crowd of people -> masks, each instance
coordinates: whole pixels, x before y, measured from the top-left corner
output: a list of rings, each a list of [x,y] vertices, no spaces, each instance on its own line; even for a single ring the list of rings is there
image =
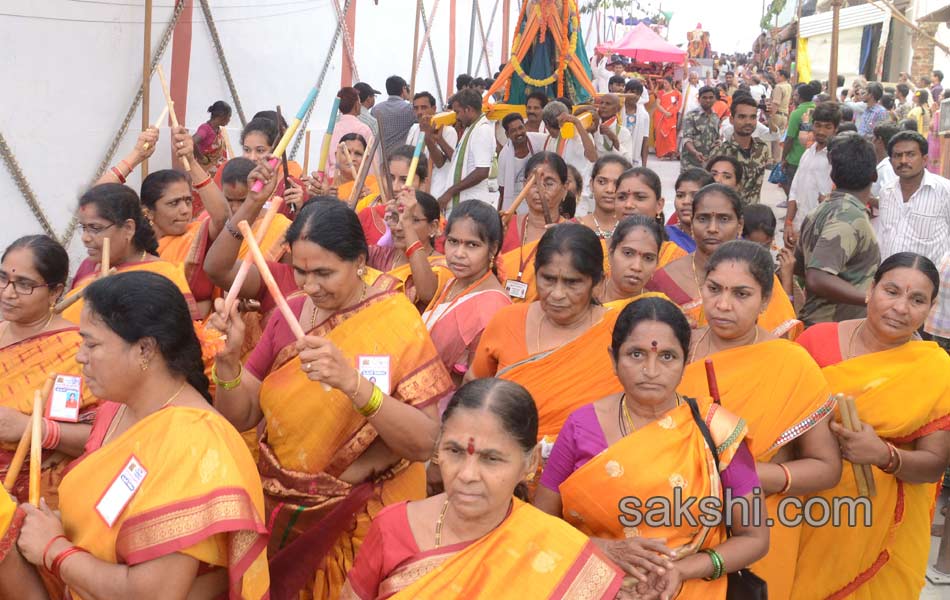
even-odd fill
[[[235,157],[225,137],[231,107],[216,101],[194,135],[181,126],[170,131],[174,152],[192,168],[152,171],[136,192],[125,179],[154,152],[161,134],[155,127],[141,132],[134,149],[79,198],[78,220],[87,254],[70,283],[68,253],[47,235],[22,236],[4,251],[0,265],[0,375],[8,391],[0,411],[1,472],[11,484],[0,500],[0,596],[14,598],[313,598],[527,597],[534,598],[724,599],[739,586],[768,589],[768,598],[916,598],[923,587],[935,494],[950,459],[950,182],[928,169],[931,108],[926,90],[916,90],[909,131],[880,84],[857,82],[844,103],[828,96],[819,82],[791,84],[788,73],[722,73],[722,81],[626,78],[624,61],[607,58],[602,93],[586,105],[532,91],[524,107],[490,120],[484,82],[464,75],[445,108],[395,75],[385,82],[387,99],[365,81],[342,89],[329,160],[310,173],[271,156],[286,124],[271,110],[259,113],[243,128]],[[793,524],[789,501],[831,503],[840,498],[864,499],[866,522]],[[38,421],[44,450],[39,480],[14,461],[16,446]],[[672,219],[663,219],[666,199],[651,160],[680,160]],[[784,184],[789,196],[781,235],[773,208],[760,202],[765,178]],[[45,413],[30,417],[46,378],[56,377]],[[854,398],[857,423],[845,418],[841,395]],[[753,519],[742,504],[758,501],[762,508]]]

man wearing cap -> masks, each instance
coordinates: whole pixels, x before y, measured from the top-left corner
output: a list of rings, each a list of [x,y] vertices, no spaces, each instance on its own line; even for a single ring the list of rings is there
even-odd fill
[[[359,99],[361,107],[358,118],[371,129],[374,136],[378,136],[378,121],[372,116],[371,111],[376,101],[376,95],[381,93],[365,82],[360,82],[353,86],[359,94]]]
[[[412,106],[409,101],[409,87],[405,80],[401,77],[394,75],[386,79],[386,90],[389,97],[384,101],[376,105],[372,110],[372,114],[380,123],[383,151],[387,156],[396,148],[403,145],[411,127],[416,121]]]

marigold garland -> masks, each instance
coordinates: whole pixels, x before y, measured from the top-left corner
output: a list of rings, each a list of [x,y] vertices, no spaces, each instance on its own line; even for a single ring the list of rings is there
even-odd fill
[[[517,75],[527,84],[533,87],[545,87],[559,81],[558,75],[563,73],[568,64],[571,53],[576,49],[578,41],[579,21],[577,17],[572,17],[571,22],[573,30],[563,60],[560,61],[554,72],[549,76],[543,79],[537,79],[532,77],[525,73],[518,57],[516,53],[511,53],[510,58],[513,67]],[[520,46],[520,33],[515,40],[515,47]]]

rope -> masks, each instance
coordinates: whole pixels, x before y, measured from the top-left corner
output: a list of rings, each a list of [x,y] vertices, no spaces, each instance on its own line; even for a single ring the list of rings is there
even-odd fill
[[[427,43],[435,81],[436,85],[436,93],[438,98],[439,106],[444,106],[444,101],[442,91],[435,55],[432,44],[431,38],[427,38]],[[423,25],[427,31],[429,30],[424,3],[422,4],[421,16]],[[433,19],[434,21],[435,11],[438,5],[438,0],[435,0],[433,7]]]
[[[247,123],[247,120],[243,110],[231,72],[229,68],[215,23],[207,0],[200,0],[200,5],[206,21],[212,41],[225,77],[240,120],[243,128]]]
[[[137,92],[121,125],[110,145],[91,182],[98,180],[109,166],[122,139],[128,129],[129,125],[137,110],[144,94],[144,81],[139,84]],[[175,10],[164,32],[159,45],[152,57],[149,76],[152,76],[171,39],[176,25],[185,6],[185,0],[178,0]],[[78,223],[78,213],[75,212],[60,241],[65,246],[69,245]]]
[[[38,202],[36,197],[17,160],[2,134],[0,134],[0,153],[7,168],[14,180],[18,189],[27,202],[32,212],[42,227],[46,234],[55,239],[56,237],[55,233]]]
[[[340,19],[337,26],[324,62],[317,80],[316,87],[322,89],[323,82],[327,73],[335,51],[335,49],[345,25],[344,19]],[[305,134],[306,128],[313,111],[316,104],[316,98],[308,108],[299,128],[290,153],[290,158],[294,159]],[[345,14],[349,7],[352,0],[345,0],[344,8],[342,12]]]

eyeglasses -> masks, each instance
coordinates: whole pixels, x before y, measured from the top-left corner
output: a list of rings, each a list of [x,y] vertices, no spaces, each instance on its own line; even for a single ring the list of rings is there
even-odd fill
[[[89,234],[96,237],[100,236],[104,232],[110,228],[115,226],[115,223],[111,223],[110,225],[104,226],[93,224],[79,224],[79,228],[80,228],[83,234]]]
[[[0,272],[0,293],[4,292],[10,284],[12,284],[16,293],[22,296],[32,295],[36,288],[47,287],[51,286],[48,284],[35,284],[27,280],[18,279],[16,280],[10,279],[8,275],[5,273]]]
[[[400,215],[394,212],[390,212],[385,214],[384,219],[387,223],[392,224],[397,224],[400,220]],[[427,219],[423,218],[413,218],[412,220],[414,224],[419,224],[428,223]]]

